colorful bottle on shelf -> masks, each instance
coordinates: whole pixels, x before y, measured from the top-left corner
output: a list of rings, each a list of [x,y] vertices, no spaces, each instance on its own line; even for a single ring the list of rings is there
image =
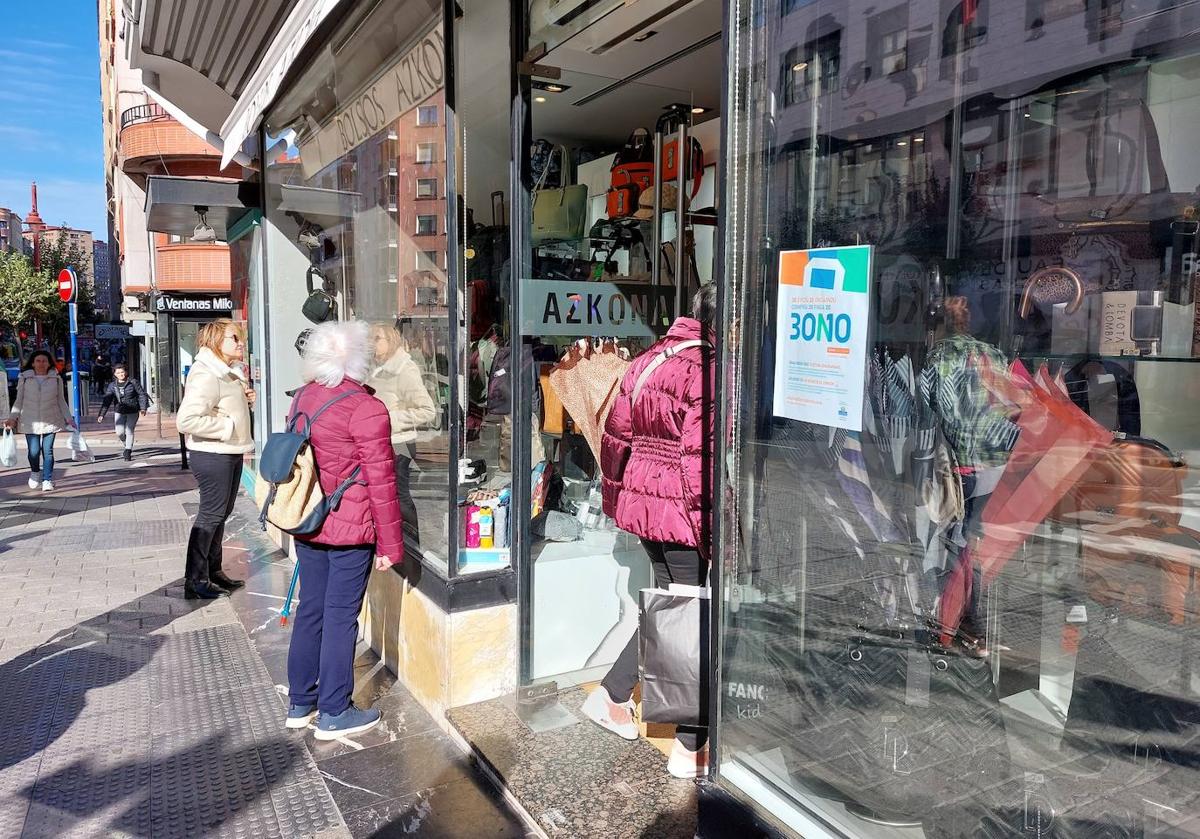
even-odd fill
[[[483,506],[479,512],[479,548],[492,548],[494,544],[494,516],[491,507]]]
[[[466,525],[466,548],[471,549],[480,547],[480,508],[472,505],[467,508]]]

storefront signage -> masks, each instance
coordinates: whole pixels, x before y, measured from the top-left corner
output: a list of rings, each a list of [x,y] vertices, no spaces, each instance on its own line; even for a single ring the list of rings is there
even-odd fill
[[[676,288],[672,286],[659,286],[657,290],[645,283],[615,283],[580,281],[553,281],[531,280],[522,286],[522,326],[525,334],[539,336],[641,337],[654,339],[657,333],[650,324],[668,325],[674,318]]]
[[[427,33],[368,86],[354,97],[313,136],[300,143],[301,164],[306,178],[310,178],[333,161],[345,155],[365,140],[383,130],[442,90],[444,85],[443,33],[440,23]]]
[[[233,304],[230,297],[182,297],[166,295],[159,295],[156,299],[156,308],[157,312],[178,313],[228,312],[233,310]]]
[[[124,340],[129,338],[130,334],[130,327],[122,324],[97,324],[95,331],[95,338],[102,340]]]
[[[872,246],[845,247],[780,252],[776,334],[776,357],[773,402],[773,415],[861,432],[866,372],[872,260]]]

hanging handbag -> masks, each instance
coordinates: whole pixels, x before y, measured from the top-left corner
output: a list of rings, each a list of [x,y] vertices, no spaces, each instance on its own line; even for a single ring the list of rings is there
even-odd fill
[[[606,208],[608,217],[612,219],[631,217],[637,211],[639,198],[642,193],[652,188],[654,183],[654,146],[650,133],[644,128],[638,128],[630,135],[622,149],[617,153],[610,169],[610,188],[607,194]]]
[[[336,320],[338,316],[338,306],[335,298],[327,289],[328,281],[318,267],[314,265],[308,268],[306,275],[306,282],[308,290],[308,295],[302,307],[302,312],[307,319],[316,324]],[[317,289],[315,279],[321,280],[321,287]]]
[[[681,164],[678,139],[667,140],[666,137],[677,132],[687,118],[682,111],[672,110],[659,118],[656,129],[664,138],[662,147],[660,175],[664,184],[677,181]],[[689,137],[689,152],[686,160],[682,161],[685,178],[692,180],[692,188],[689,198],[694,198],[699,191],[704,171],[704,158],[702,146],[694,137]]]
[[[531,238],[535,245],[555,241],[576,241],[582,239],[586,228],[588,190],[586,185],[578,184],[549,189],[543,188],[547,174],[551,169],[547,166],[534,189]],[[567,178],[569,157],[565,146],[559,146],[556,151],[560,156],[564,183]]]

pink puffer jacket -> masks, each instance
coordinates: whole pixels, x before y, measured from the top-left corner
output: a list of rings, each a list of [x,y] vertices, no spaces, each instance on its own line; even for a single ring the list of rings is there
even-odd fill
[[[359,479],[367,483],[350,488],[316,534],[296,538],[324,545],[376,545],[377,556],[386,556],[394,565],[403,559],[403,543],[395,474],[395,457],[391,443],[390,417],[386,406],[361,384],[347,379],[335,389],[310,383],[299,396],[297,410],[311,416],[331,399],[343,393],[355,394],[336,403],[323,413],[313,426],[310,437],[323,490],[328,498],[350,475],[356,466],[361,466]]]
[[[715,360],[712,333],[692,318],[677,318],[666,336],[638,357],[627,371],[604,430],[601,454],[603,509],[623,530],[649,540],[682,544],[707,551],[708,545],[701,545],[701,533],[708,540],[712,491],[711,470],[713,461]],[[704,340],[708,347],[688,347],[660,364],[648,377],[635,404],[631,398],[639,377],[662,351],[687,340]]]

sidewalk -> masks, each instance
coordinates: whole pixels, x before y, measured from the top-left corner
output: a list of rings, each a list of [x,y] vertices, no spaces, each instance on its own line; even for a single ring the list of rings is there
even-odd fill
[[[362,737],[318,744],[310,734],[284,730],[287,633],[277,619],[292,565],[249,522],[253,512],[245,498],[226,532],[226,570],[249,583],[233,597],[207,602],[182,600],[183,552],[197,500],[192,477],[179,469],[178,449],[140,447],[134,465],[109,456],[87,466],[64,459],[52,493],[27,490],[23,468],[0,472],[0,710],[6,736],[0,740],[0,837],[171,837],[526,836],[529,829],[505,809],[472,764],[367,649],[356,660],[356,702],[381,708],[385,722]]]

